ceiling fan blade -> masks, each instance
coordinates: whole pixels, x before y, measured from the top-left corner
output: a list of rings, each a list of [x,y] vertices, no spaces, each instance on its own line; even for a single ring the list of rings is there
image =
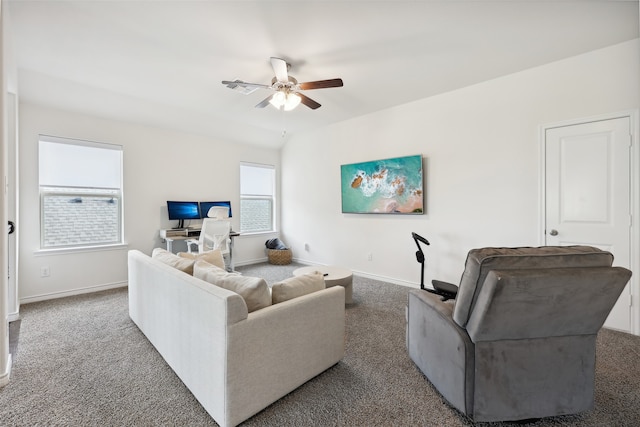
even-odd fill
[[[314,110],[320,107],[322,105],[321,104],[304,95],[301,93],[297,92],[296,94],[301,98],[301,103]]]
[[[298,85],[301,90],[320,89],[324,88],[343,87],[343,82],[341,78],[335,78],[337,79],[332,79],[317,81],[301,83]]]
[[[273,95],[272,95],[268,97],[255,106],[255,108],[263,108],[267,106],[272,98],[273,98]]]
[[[287,68],[287,64],[285,60],[280,58],[272,57],[270,59],[276,78],[280,82],[288,83],[289,81],[288,73]]]
[[[234,89],[239,86],[241,87],[254,88],[261,88],[270,89],[271,87],[272,86],[262,84],[250,83],[245,82],[240,80],[230,81],[223,80],[221,83],[225,85],[231,89]]]

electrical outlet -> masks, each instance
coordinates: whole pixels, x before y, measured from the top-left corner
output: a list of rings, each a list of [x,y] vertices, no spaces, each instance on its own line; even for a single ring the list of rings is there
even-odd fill
[[[50,270],[48,266],[44,267],[41,267],[41,277],[49,277],[50,275]]]
[[[368,261],[372,261],[372,253],[368,253],[367,258]]]

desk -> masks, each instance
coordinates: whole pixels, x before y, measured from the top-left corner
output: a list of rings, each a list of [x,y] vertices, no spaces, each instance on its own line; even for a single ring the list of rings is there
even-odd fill
[[[160,236],[166,243],[166,248],[169,252],[173,252],[172,245],[174,241],[183,241],[191,239],[198,239],[200,232],[200,228],[189,228],[187,229],[176,229],[160,230]],[[233,254],[234,242],[234,238],[241,234],[232,230],[230,233],[229,258],[229,269],[234,272]]]

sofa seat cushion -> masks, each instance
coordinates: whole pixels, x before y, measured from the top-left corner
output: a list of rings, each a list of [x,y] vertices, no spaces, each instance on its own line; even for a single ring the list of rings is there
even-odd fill
[[[180,252],[177,255],[183,258],[193,260],[194,262],[198,260],[203,260],[220,268],[225,269],[225,264],[223,256],[219,249],[215,249],[210,251],[206,251],[202,253],[198,253]]]
[[[203,260],[197,260],[194,265],[193,272],[194,277],[220,287],[235,292],[244,298],[249,313],[271,305],[271,295],[269,287],[264,279],[246,276],[236,273],[230,273],[225,270]]]
[[[325,282],[322,273],[316,271],[316,272],[289,278],[283,281],[272,285],[272,303],[275,304],[318,291],[326,288]]]
[[[191,275],[193,273],[193,269],[195,261],[194,259],[189,259],[183,258],[173,253],[162,248],[155,248],[152,253],[152,258],[186,273]]]

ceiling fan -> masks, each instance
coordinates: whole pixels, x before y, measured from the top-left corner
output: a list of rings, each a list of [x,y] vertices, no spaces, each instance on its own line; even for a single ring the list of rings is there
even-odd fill
[[[301,103],[312,109],[320,108],[321,104],[308,97],[300,92],[304,90],[319,89],[338,87],[342,87],[344,82],[340,78],[308,82],[300,83],[293,77],[288,74],[290,66],[284,59],[271,57],[270,61],[276,76],[272,79],[271,85],[250,83],[239,80],[231,81],[223,80],[222,83],[231,89],[237,90],[245,94],[249,94],[258,89],[268,89],[275,92],[254,107],[259,108],[263,108],[269,104],[271,104],[278,109],[291,110]]]

